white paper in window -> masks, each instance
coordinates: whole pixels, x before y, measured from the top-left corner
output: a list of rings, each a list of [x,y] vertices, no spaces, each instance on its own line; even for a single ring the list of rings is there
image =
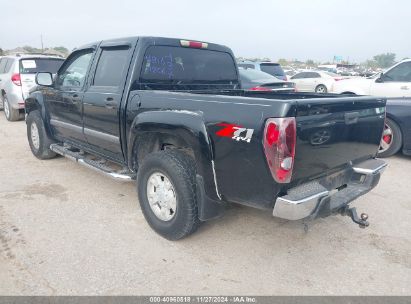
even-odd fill
[[[36,64],[35,60],[22,60],[22,62],[23,68],[27,69],[31,69],[36,68]]]

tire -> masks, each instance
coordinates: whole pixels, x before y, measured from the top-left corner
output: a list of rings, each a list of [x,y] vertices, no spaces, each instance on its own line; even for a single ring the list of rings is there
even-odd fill
[[[378,156],[382,158],[391,156],[397,153],[401,149],[402,145],[402,134],[401,130],[397,124],[391,119],[387,118],[386,121],[379,149]]]
[[[16,121],[20,120],[21,116],[20,115],[19,110],[13,109],[10,105],[7,98],[7,95],[4,95],[2,99],[3,99],[3,104],[4,112],[5,116],[8,121]]]
[[[27,135],[30,148],[34,156],[42,160],[46,159],[50,159],[56,157],[56,153],[50,150],[50,145],[55,142],[55,141],[50,138],[46,133],[44,123],[38,110],[30,112],[28,116],[26,121],[27,127]]]
[[[327,87],[324,85],[321,84],[319,85],[315,88],[315,92],[318,93],[327,93],[328,91]]]
[[[196,166],[194,161],[191,157],[180,151],[176,150],[164,150],[147,155],[138,170],[137,179],[137,189],[140,205],[145,218],[152,229],[160,235],[169,240],[177,240],[185,237],[195,232],[200,224],[198,216],[198,208],[196,192]],[[162,203],[167,200],[170,204],[162,207],[158,204],[153,203],[159,201]],[[171,189],[168,185],[167,179],[171,183]]]
[[[4,110],[4,103],[3,96],[0,96],[0,110]]]

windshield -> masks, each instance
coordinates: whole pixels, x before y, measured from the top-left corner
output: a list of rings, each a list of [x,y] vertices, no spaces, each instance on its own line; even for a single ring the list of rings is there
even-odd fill
[[[64,61],[63,59],[38,58],[34,58],[36,59],[24,59],[20,60],[20,74],[34,74],[40,72],[49,72],[53,74],[57,73],[58,70]]]
[[[178,85],[191,84],[234,84],[238,83],[238,77],[234,60],[230,54],[223,52],[200,49],[166,46],[152,46],[147,49],[145,54],[140,77],[141,84],[174,84]]]
[[[285,76],[284,72],[280,65],[279,64],[271,63],[261,63],[261,69],[262,71],[274,76]]]

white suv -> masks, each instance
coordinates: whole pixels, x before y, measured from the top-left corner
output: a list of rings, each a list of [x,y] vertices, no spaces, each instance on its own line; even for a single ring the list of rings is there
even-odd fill
[[[411,58],[400,62],[382,73],[369,78],[354,78],[340,81],[334,84],[332,91],[333,93],[344,94],[369,95],[387,97],[411,97]]]
[[[4,108],[4,113],[8,121],[13,121],[18,120],[24,116],[24,100],[28,95],[31,88],[35,86],[35,76],[37,72],[50,72],[55,74],[63,62],[64,58],[46,55],[19,55],[5,56],[0,58],[0,109]]]

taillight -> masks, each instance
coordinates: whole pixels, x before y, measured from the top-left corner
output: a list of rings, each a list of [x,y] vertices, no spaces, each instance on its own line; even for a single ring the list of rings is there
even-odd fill
[[[271,91],[271,89],[265,87],[255,86],[257,87],[250,88],[250,90],[255,91]]]
[[[21,86],[21,78],[19,73],[16,73],[11,76],[11,80],[15,85],[20,86]]]
[[[263,143],[265,155],[272,175],[275,181],[279,183],[287,183],[291,181],[292,174],[295,154],[296,136],[296,122],[294,117],[288,117],[284,118],[272,118],[268,119],[265,126]]]

